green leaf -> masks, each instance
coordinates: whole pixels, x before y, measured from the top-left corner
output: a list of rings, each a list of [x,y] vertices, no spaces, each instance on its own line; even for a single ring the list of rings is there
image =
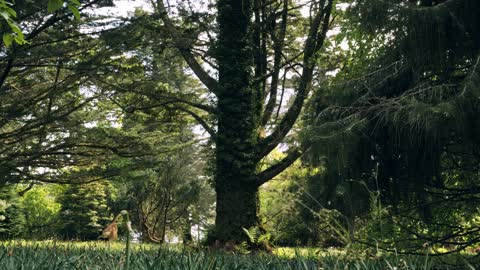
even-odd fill
[[[27,43],[24,38],[23,35],[23,34],[21,35],[15,35],[14,38],[15,42],[21,45]]]
[[[10,16],[15,18],[16,16],[17,18],[17,14],[16,11],[11,8],[8,7],[6,10],[10,15]]]
[[[78,0],[71,0],[69,1],[77,6],[80,6],[80,1]]]
[[[248,237],[250,241],[250,242],[255,243],[255,235],[250,233],[250,231],[244,228],[242,228],[242,229]]]
[[[18,35],[22,35],[23,37],[23,33],[21,29],[15,21],[11,20],[7,20],[8,25],[9,25],[13,32],[14,32]]]
[[[5,46],[10,47],[12,45],[13,41],[13,35],[9,33],[5,33],[4,35],[3,33],[3,41],[5,45]]]
[[[54,12],[62,8],[63,6],[63,1],[61,0],[49,0],[47,6],[48,12]]]
[[[79,11],[76,5],[72,4],[68,4],[67,6],[69,10],[73,13],[74,17],[79,21],[81,16]]]
[[[4,11],[0,11],[0,16],[2,16],[5,20],[9,20],[10,16],[8,13],[9,12]]]

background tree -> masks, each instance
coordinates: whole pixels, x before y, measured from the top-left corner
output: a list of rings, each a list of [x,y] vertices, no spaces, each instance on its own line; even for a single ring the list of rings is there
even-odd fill
[[[477,159],[478,139],[478,67],[479,37],[475,30],[478,26],[479,4],[475,1],[382,1],[356,2],[352,5],[350,19],[342,31],[349,40],[350,52],[345,54],[346,65],[331,83],[330,90],[322,93],[314,104],[313,133],[306,132],[306,140],[318,137],[316,148],[321,154],[314,159],[323,156],[327,166],[325,177],[333,188],[329,193],[347,185],[358,187],[349,191],[350,196],[357,196],[364,192],[363,203],[370,206],[354,211],[354,216],[369,218],[374,214],[377,220],[372,227],[361,226],[370,230],[368,234],[359,234],[362,238],[357,240],[371,244],[378,239],[385,248],[404,247],[410,252],[421,252],[421,245],[426,241],[434,245],[450,245],[461,249],[475,241],[473,224],[477,224],[475,212],[470,206],[475,199],[478,180]],[[338,163],[338,152],[339,148],[344,154]],[[345,135],[332,138],[332,133]],[[327,109],[325,104],[336,104]],[[343,209],[343,213],[348,216],[348,209]]]
[[[1,96],[2,102],[0,108],[0,138],[2,142],[1,171],[1,182],[10,184],[20,182],[33,185],[37,182],[49,182],[66,183],[80,179],[91,181],[105,178],[113,173],[105,173],[99,178],[98,171],[106,171],[98,165],[106,162],[115,152],[132,146],[133,136],[127,143],[125,137],[115,128],[116,112],[115,107],[106,103],[108,95],[96,78],[97,72],[105,74],[117,72],[112,66],[102,62],[104,58],[94,56],[95,48],[101,44],[94,34],[101,34],[103,28],[95,16],[85,17],[81,21],[77,21],[69,8],[56,8],[50,11],[45,2],[16,1],[15,9],[18,18],[17,22],[23,30],[27,44],[0,48],[4,52],[0,60],[2,71],[0,79]],[[82,1],[79,9],[82,13],[89,9],[111,4],[110,1]],[[67,172],[70,166],[81,168],[75,176]],[[99,108],[100,102],[105,107]]]
[[[130,198],[136,221],[145,240],[162,243],[166,242],[167,232],[171,232],[176,230],[177,235],[183,234],[184,223],[188,222],[191,214],[189,210],[192,205],[199,200],[200,190],[199,181],[188,167],[184,165],[192,162],[176,156],[165,157],[156,160],[157,165],[152,170],[148,170],[132,173],[129,177],[130,185],[128,189],[127,197]]]
[[[90,184],[78,184],[68,186],[58,200],[61,204],[59,220],[59,235],[64,238],[68,239],[91,240],[96,240],[101,234],[102,229],[113,220],[113,216],[110,212],[107,203],[107,199],[106,190],[110,187],[101,183],[92,183]]]
[[[156,137],[156,133],[147,133],[136,130],[127,131],[121,129],[123,112],[112,96],[114,92],[105,78],[118,78],[122,70],[138,70],[139,62],[118,56],[124,54],[116,47],[109,49],[102,34],[106,34],[105,26],[90,10],[111,4],[111,1],[81,1],[77,8],[83,14],[80,21],[71,6],[63,7],[63,0],[60,6],[53,7],[45,2],[17,1],[14,7],[17,16],[15,20],[23,31],[26,43],[21,46],[17,44],[1,47],[0,67],[2,71],[0,79],[0,153],[0,182],[10,186],[20,183],[19,195],[24,197],[19,201],[25,207],[26,225],[22,230],[28,235],[35,232],[38,238],[56,236],[55,229],[60,229],[63,237],[76,237],[84,239],[96,239],[99,227],[103,226],[109,215],[103,207],[108,202],[101,196],[111,196],[87,186],[70,187],[61,200],[63,209],[60,218],[64,226],[56,226],[56,209],[50,209],[54,204],[50,197],[44,198],[35,186],[41,183],[91,183],[109,179],[122,173],[121,163],[114,163],[118,158],[149,155],[152,146],[166,137]],[[92,202],[82,201],[77,209],[72,199],[76,196],[88,198],[93,197]],[[8,206],[16,203],[10,196],[5,202]],[[129,100],[132,108],[138,100]],[[8,237],[21,235],[17,233],[10,233]],[[42,209],[38,203],[45,203]],[[106,24],[121,22],[117,20]],[[46,217],[47,212],[53,215]]]

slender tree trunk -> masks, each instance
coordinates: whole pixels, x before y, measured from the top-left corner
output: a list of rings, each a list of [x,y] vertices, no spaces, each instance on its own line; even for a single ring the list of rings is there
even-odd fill
[[[254,59],[249,32],[249,28],[251,21],[252,5],[251,0],[218,0],[218,7],[219,13],[218,20],[220,31],[218,45],[217,58],[219,66],[219,81],[220,89],[218,97],[218,128],[216,148],[216,166],[215,187],[217,196],[216,207],[216,222],[215,239],[224,243],[228,241],[239,243],[247,238],[242,228],[249,228],[257,224],[257,197],[258,187],[256,183],[256,168],[255,153],[259,123],[261,104],[258,100],[258,89],[251,87],[253,60]]]
[[[162,228],[161,231],[161,242],[162,244],[166,242],[165,236],[166,238],[166,232],[167,222],[168,212],[170,209],[170,204],[171,202],[170,195],[166,195],[167,197],[167,202],[163,210]]]
[[[192,228],[192,219],[190,215],[191,214],[188,214],[184,227],[184,233],[183,231],[182,241],[185,245],[193,243],[193,236],[191,232]]]

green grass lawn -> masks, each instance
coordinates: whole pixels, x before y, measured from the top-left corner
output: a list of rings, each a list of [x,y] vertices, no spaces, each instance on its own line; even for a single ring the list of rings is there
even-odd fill
[[[313,249],[280,248],[275,250],[274,255],[260,254],[253,255],[227,254],[218,252],[198,251],[177,246],[139,245],[132,245],[130,269],[173,269],[177,270],[188,269],[224,269],[228,270],[241,269],[301,270],[306,269],[356,269],[388,270],[393,269],[476,269],[471,264],[467,264],[465,256],[458,255],[445,257],[409,256],[384,255],[368,259],[360,253],[334,250],[328,251]],[[0,270],[5,269],[91,269],[124,269],[125,260],[124,245],[119,242],[110,244],[98,242],[58,242],[46,241],[38,242],[15,241],[11,242],[0,242]]]

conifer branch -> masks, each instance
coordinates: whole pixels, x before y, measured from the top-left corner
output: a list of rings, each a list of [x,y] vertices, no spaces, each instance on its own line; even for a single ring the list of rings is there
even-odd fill
[[[217,94],[218,92],[218,82],[208,74],[200,64],[195,58],[190,49],[191,44],[183,39],[181,34],[177,30],[175,26],[169,17],[167,10],[164,5],[163,0],[159,0],[157,3],[158,12],[162,20],[163,21],[170,36],[173,40],[177,49],[179,50],[184,59],[195,74],[198,78],[212,93]]]

